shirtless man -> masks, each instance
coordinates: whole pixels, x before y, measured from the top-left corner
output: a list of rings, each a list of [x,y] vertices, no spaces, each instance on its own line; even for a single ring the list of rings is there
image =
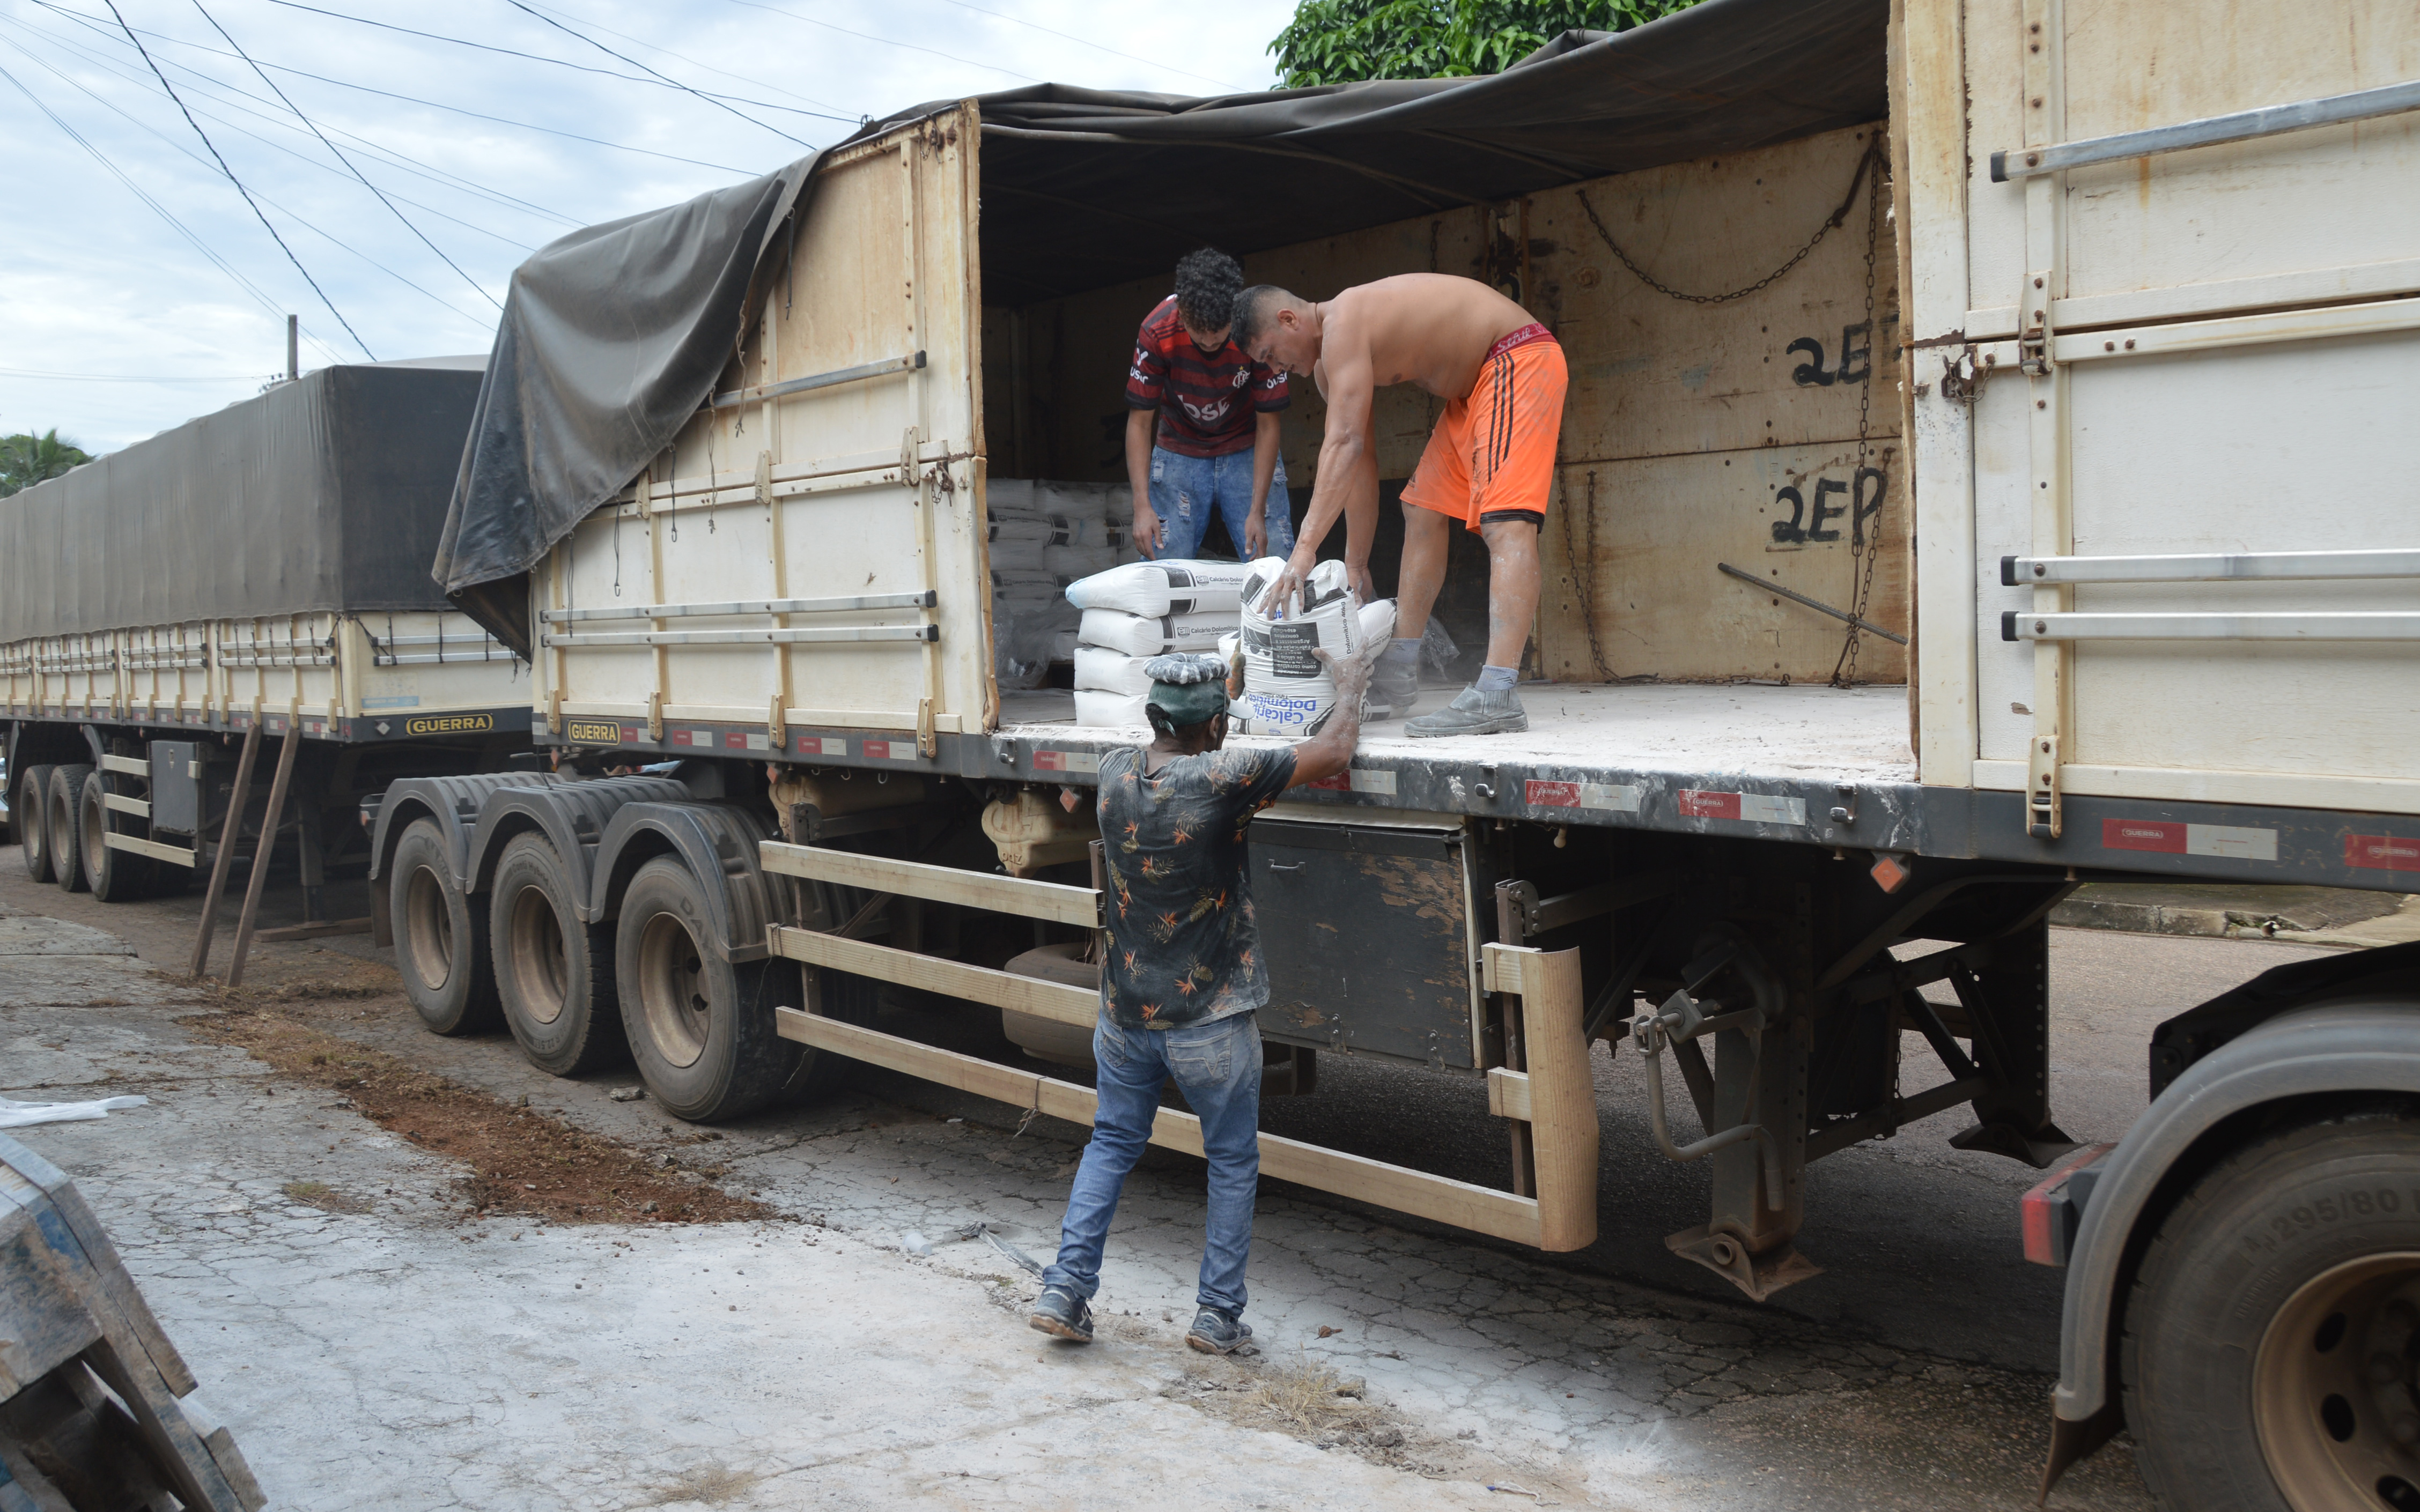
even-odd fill
[[[1277,594],[1280,601],[1297,591],[1315,563],[1317,547],[1342,513],[1348,528],[1344,560],[1354,586],[1366,599],[1373,592],[1367,565],[1376,526],[1377,471],[1371,425],[1374,388],[1407,381],[1448,403],[1403,496],[1405,534],[1399,578],[1396,637],[1373,674],[1370,691],[1373,717],[1408,712],[1418,698],[1419,641],[1443,580],[1453,522],[1481,533],[1491,556],[1489,650],[1479,681],[1441,710],[1408,721],[1405,733],[1416,737],[1518,732],[1528,726],[1514,684],[1542,584],[1538,543],[1551,486],[1567,377],[1556,338],[1522,308],[1485,284],[1457,276],[1413,272],[1345,289],[1328,301],[1313,302],[1269,285],[1244,289],[1233,301],[1233,340],[1255,363],[1312,378],[1329,406],[1312,497]]]

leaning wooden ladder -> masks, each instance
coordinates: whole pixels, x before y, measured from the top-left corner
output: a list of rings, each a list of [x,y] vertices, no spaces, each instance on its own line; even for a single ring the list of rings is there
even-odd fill
[[[1579,953],[1490,943],[1482,948],[1488,990],[1518,997],[1528,1048],[1527,1072],[1489,1072],[1490,1111],[1529,1126],[1534,1150],[1533,1196],[1501,1191],[1267,1134],[1260,1135],[1262,1175],[1549,1251],[1575,1251],[1595,1242],[1599,1125],[1585,1040]],[[1098,890],[769,841],[761,847],[765,870],[800,878],[1091,929],[1104,923]],[[1090,1028],[1097,1017],[1096,991],[972,965],[830,933],[776,925],[768,932],[771,952],[808,965],[859,975]],[[808,1009],[777,1009],[778,1032],[789,1040],[1073,1122],[1093,1123],[1096,1094],[1079,1085],[835,1020]],[[1164,1108],[1157,1115],[1151,1142],[1199,1156],[1202,1151],[1199,1120],[1189,1114]]]

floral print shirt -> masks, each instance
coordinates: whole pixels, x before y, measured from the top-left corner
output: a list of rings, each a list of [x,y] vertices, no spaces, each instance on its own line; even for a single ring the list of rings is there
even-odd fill
[[[1167,1029],[1255,1010],[1267,1002],[1269,988],[1248,884],[1248,835],[1251,817],[1288,789],[1296,762],[1292,749],[1224,749],[1171,759],[1147,776],[1143,748],[1126,748],[1103,754],[1099,767],[1098,815],[1108,862],[1108,957],[1102,976],[1103,1006],[1122,1029]]]

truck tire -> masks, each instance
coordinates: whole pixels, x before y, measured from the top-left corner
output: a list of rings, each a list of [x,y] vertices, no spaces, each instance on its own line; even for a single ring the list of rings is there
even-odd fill
[[[84,784],[96,769],[85,763],[54,766],[49,779],[47,809],[48,845],[52,858],[54,881],[68,892],[85,892],[89,885],[84,864],[81,799]]]
[[[2126,1421],[2139,1442],[2138,1459],[2157,1506],[2176,1512],[2305,1512],[2344,1507],[2398,1509],[2420,1504],[2420,1109],[2375,1109],[2267,1133],[2203,1175],[2163,1220],[2145,1256],[2129,1301],[2119,1359]]]
[[[55,879],[48,840],[47,808],[51,765],[29,766],[17,776],[15,795],[11,808],[11,823],[17,832],[21,855],[28,876],[36,883],[47,883]]]
[[[158,864],[148,857],[106,846],[106,838],[116,826],[104,800],[110,790],[109,774],[95,770],[85,779],[79,797],[79,839],[83,868],[89,889],[98,900],[106,903],[125,903],[150,896]]]
[[[788,1083],[799,1065],[799,1048],[775,1033],[774,995],[768,962],[732,964],[707,947],[712,921],[702,886],[679,860],[660,856],[639,868],[623,897],[616,930],[615,974],[628,1045],[650,1095],[672,1115],[688,1121],[709,1122],[740,1117],[763,1105]]]
[[[510,840],[500,856],[489,894],[489,932],[500,1000],[506,1025],[530,1062],[555,1076],[572,1076],[628,1058],[614,980],[613,927],[583,925],[573,906],[571,883],[554,848],[544,836],[530,832]]]
[[[453,882],[445,840],[434,821],[421,818],[409,825],[396,846],[391,866],[390,908],[398,968],[407,994],[427,1028],[441,1035],[465,1034],[491,1029],[501,1016],[490,959],[486,910],[473,907]]]

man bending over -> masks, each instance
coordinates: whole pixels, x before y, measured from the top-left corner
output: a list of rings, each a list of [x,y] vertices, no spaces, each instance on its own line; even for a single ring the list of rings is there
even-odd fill
[[[1448,403],[1403,496],[1404,527],[1395,637],[1373,674],[1372,716],[1409,712],[1419,696],[1418,657],[1421,636],[1443,580],[1453,522],[1481,534],[1491,558],[1488,650],[1479,680],[1442,710],[1408,721],[1411,736],[1475,735],[1528,729],[1514,683],[1542,585],[1538,541],[1551,487],[1567,378],[1560,346],[1525,310],[1485,284],[1457,276],[1413,272],[1347,288],[1326,302],[1312,302],[1270,285],[1246,288],[1233,300],[1233,340],[1257,363],[1312,378],[1329,406],[1312,497],[1275,601],[1295,594],[1316,562],[1317,548],[1341,514],[1348,525],[1344,562],[1365,600],[1372,593],[1367,564],[1376,525],[1377,472],[1371,425],[1374,388],[1407,381]]]

